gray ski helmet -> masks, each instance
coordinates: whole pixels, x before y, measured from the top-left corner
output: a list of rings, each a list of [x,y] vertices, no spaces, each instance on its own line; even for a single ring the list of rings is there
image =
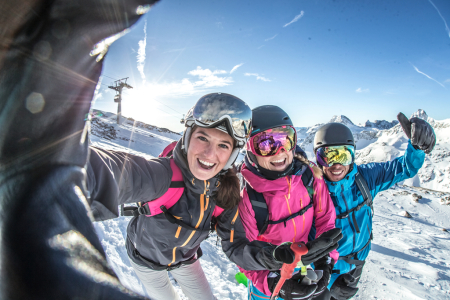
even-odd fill
[[[238,156],[239,152],[245,145],[249,137],[251,128],[252,112],[249,106],[242,100],[232,95],[221,92],[208,94],[200,98],[197,102],[188,112],[184,118],[185,128],[182,139],[182,148],[187,156],[191,134],[195,126],[206,128],[214,128],[222,131],[230,135],[236,143],[229,158],[223,169],[224,170],[231,168]]]
[[[314,140],[314,153],[316,153],[319,148],[324,146],[341,145],[352,145],[356,148],[353,135],[351,131],[348,127],[343,124],[339,123],[328,123],[319,128],[315,135]]]
[[[252,111],[252,131],[251,136],[255,136],[255,135],[268,129],[274,128],[276,127],[288,125],[293,126],[292,121],[289,116],[284,110],[277,106],[271,105],[265,105],[254,108]]]

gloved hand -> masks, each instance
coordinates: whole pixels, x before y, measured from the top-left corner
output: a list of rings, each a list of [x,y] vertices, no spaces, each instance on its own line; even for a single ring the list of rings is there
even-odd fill
[[[351,287],[347,285],[351,283],[355,280],[352,275],[351,275],[347,273],[346,274],[340,275],[333,284],[330,290],[332,296],[338,300],[346,300],[351,298],[357,293],[359,289],[357,288]]]
[[[314,240],[307,243],[308,253],[302,256],[301,260],[304,266],[306,266],[316,261],[326,255],[330,252],[338,248],[338,242],[343,236],[340,228],[335,228],[325,232],[320,236]],[[275,248],[273,255],[276,260],[289,264],[293,263],[295,256],[293,252],[290,248],[291,243],[284,243]]]
[[[328,285],[331,277],[331,273],[335,263],[334,259],[333,259],[328,255],[327,255],[317,260],[314,264],[315,270],[322,270],[323,274],[322,277],[317,284],[317,288],[314,295],[318,295],[324,292]]]
[[[409,120],[407,118],[403,113],[398,113],[397,118],[403,130],[407,136],[410,140],[415,149],[419,149],[424,151],[427,154],[431,153],[436,143],[436,137],[433,129],[431,125],[427,122],[419,118],[414,117]]]
[[[300,283],[304,276],[302,276],[299,271],[290,279],[286,280],[281,289],[279,293],[280,298],[287,300],[300,299],[306,300],[311,299],[314,295],[315,290],[317,289],[317,285],[301,285]],[[267,279],[269,290],[273,293],[274,290],[281,276],[278,272],[270,272]]]

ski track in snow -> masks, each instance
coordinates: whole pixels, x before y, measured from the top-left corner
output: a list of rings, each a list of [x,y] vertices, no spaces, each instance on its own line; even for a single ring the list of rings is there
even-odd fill
[[[442,230],[444,228],[450,230],[450,205],[440,205],[439,200],[444,196],[449,196],[450,163],[447,155],[450,144],[450,120],[441,121],[441,128],[435,128],[438,139],[437,151],[427,157],[423,168],[416,177],[404,182],[405,184],[437,189],[444,192],[429,191],[403,185],[399,185],[378,194],[374,201],[375,215],[373,221],[374,239],[372,243],[372,250],[366,262],[359,286],[359,291],[353,299],[450,299],[450,233]],[[107,139],[91,135],[91,144],[103,148],[124,151],[149,158],[157,156],[169,142],[181,138],[177,133],[160,132],[156,129],[133,128],[133,123],[128,121],[121,125],[116,125],[115,114],[105,113],[105,117],[99,117],[100,121],[117,130],[117,138]],[[149,297],[131,267],[125,248],[126,229],[130,217],[121,217],[116,219],[93,223],[107,255],[107,258],[123,285],[138,293]],[[220,241],[217,246],[217,236],[214,234],[202,243],[203,256],[200,260],[214,294],[219,299],[247,299],[247,289],[242,285],[238,285],[233,276],[239,271],[221,250]],[[383,131],[381,135],[373,138],[358,140],[359,163],[365,162],[390,160],[404,153],[407,140],[403,136],[401,131],[394,127]],[[299,139],[307,140],[316,131],[317,125],[310,128],[299,128]],[[299,143],[312,158],[312,145],[308,143]],[[186,299],[177,283],[170,277],[173,284],[183,300]],[[422,196],[418,203],[411,201],[411,193],[416,193]],[[353,124],[352,131],[357,133],[366,130]],[[400,215],[405,209],[413,218],[407,218]]]

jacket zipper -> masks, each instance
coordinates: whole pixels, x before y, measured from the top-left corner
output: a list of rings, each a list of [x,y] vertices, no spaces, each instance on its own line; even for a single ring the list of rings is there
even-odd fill
[[[205,187],[204,194],[201,194],[200,197],[200,215],[197,223],[195,227],[197,229],[201,223],[203,219],[204,213],[204,198],[206,194],[207,188],[207,182],[205,179],[204,184],[205,182]],[[182,247],[186,246],[196,232],[196,230],[193,230],[187,239],[180,247]],[[170,266],[176,261],[176,251],[177,247],[174,247],[173,250],[173,258],[172,262],[167,265]],[[178,234],[178,229],[177,232]]]
[[[322,211],[322,195],[319,191],[319,209],[318,213],[321,213]],[[319,184],[318,188],[320,189],[318,189],[320,192],[321,188],[321,184],[319,181],[318,186]],[[317,194],[316,193],[314,190],[313,197]],[[311,203],[313,203],[313,199],[310,199]]]
[[[239,213],[239,209],[237,209],[236,213],[233,219],[232,218],[231,227],[231,231],[230,242],[233,242],[234,236],[234,225]]]
[[[209,190],[210,182],[208,182],[210,181],[206,182],[206,188],[205,192],[206,196],[206,203],[204,209],[204,211],[206,211],[208,207],[209,203],[209,195],[207,193]]]
[[[349,218],[345,218],[349,220],[348,221],[353,232],[353,247],[351,253],[353,253],[355,248],[356,240],[356,233],[354,227],[354,226],[351,219]],[[350,210],[349,209],[348,206],[344,193],[344,187],[345,186],[341,185],[342,193],[341,193],[346,207],[346,211]]]
[[[302,216],[303,218],[303,222],[302,233],[304,232],[305,224],[305,215],[306,211]],[[300,198],[301,210],[303,207],[302,198],[301,200]]]
[[[292,215],[292,213],[290,207],[289,201],[290,197],[291,183],[292,179],[288,175],[286,178],[288,185],[288,193],[287,197],[285,194],[285,197],[288,209],[290,215]],[[294,232],[293,243],[295,243],[295,239],[297,235],[296,228],[296,224],[294,219],[295,218],[291,219],[294,227]],[[285,225],[286,227],[286,222]],[[289,177],[289,179],[287,178]]]

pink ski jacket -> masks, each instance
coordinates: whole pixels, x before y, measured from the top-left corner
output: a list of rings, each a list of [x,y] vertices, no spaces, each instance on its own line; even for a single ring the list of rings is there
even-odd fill
[[[316,236],[320,236],[324,232],[334,228],[336,215],[334,206],[329,194],[327,186],[323,179],[314,177],[313,190],[314,188],[313,207],[303,214],[292,219],[285,223],[269,224],[264,234],[259,236],[254,211],[250,202],[246,189],[242,189],[241,196],[242,200],[239,205],[240,216],[249,241],[258,240],[278,245],[284,242],[308,242],[308,236],[315,216]],[[306,189],[301,180],[301,176],[293,175],[284,177],[274,180],[268,180],[260,176],[255,174],[243,164],[241,173],[245,181],[256,191],[263,194],[267,204],[269,213],[269,220],[277,220],[285,218],[298,211],[309,204],[311,200]],[[267,295],[271,295],[267,281],[267,276],[270,270],[258,271],[248,271],[239,267],[241,271],[252,281],[254,286],[260,291]],[[329,254],[336,262],[339,256],[338,252],[335,250]]]

